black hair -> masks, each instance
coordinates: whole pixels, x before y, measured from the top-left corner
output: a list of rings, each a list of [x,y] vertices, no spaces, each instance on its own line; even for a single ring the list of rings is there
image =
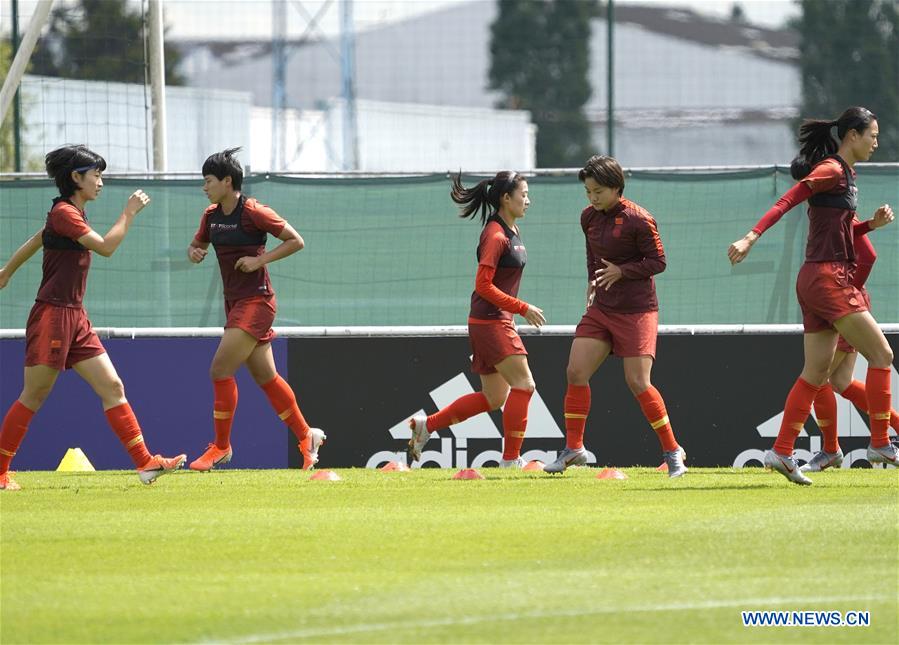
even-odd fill
[[[491,179],[486,179],[479,182],[472,188],[465,188],[461,182],[461,170],[452,180],[451,198],[456,203],[462,206],[460,217],[465,218],[473,218],[479,210],[482,224],[486,224],[488,216],[488,207],[492,209],[490,214],[497,212],[500,207],[501,198],[505,194],[512,194],[520,184],[527,180],[524,176],[514,171],[500,171]]]
[[[234,147],[211,155],[207,158],[202,167],[202,176],[213,175],[220,181],[227,177],[231,177],[233,190],[240,190],[242,185],[243,175],[243,170],[241,164],[234,156],[242,148]]]
[[[863,107],[849,107],[838,119],[830,121],[826,120],[810,119],[805,120],[800,127],[799,134],[800,151],[791,163],[791,176],[798,181],[807,176],[811,171],[812,167],[827,157],[836,153],[839,146],[837,140],[831,135],[831,130],[835,125],[837,129],[837,137],[841,140],[845,137],[849,130],[854,130],[861,134],[865,132],[877,118],[871,111]]]
[[[48,176],[53,178],[62,198],[67,199],[73,196],[78,188],[71,176],[74,171],[83,174],[93,169],[103,172],[107,166],[103,157],[82,145],[66,145],[49,152],[45,157],[45,166]]]
[[[578,172],[578,179],[583,183],[589,177],[595,180],[600,186],[619,189],[619,195],[623,195],[625,184],[625,178],[624,173],[618,161],[614,158],[610,156],[600,155],[593,155],[587,162],[584,168]]]

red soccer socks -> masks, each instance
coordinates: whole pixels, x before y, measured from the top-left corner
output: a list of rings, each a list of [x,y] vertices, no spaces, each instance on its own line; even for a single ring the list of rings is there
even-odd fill
[[[227,450],[230,446],[230,436],[234,415],[238,401],[238,389],[234,377],[227,378],[213,381],[214,393],[214,412],[215,446],[220,450]]]
[[[18,449],[27,431],[34,412],[25,406],[17,400],[10,407],[0,427],[0,475],[8,472],[11,461]]]
[[[146,448],[139,424],[130,405],[126,402],[105,411],[108,422],[130,456],[136,468],[140,469],[149,462],[152,458]]]
[[[836,453],[839,449],[837,421],[837,401],[832,386],[828,382],[817,391],[814,401],[815,418],[823,437],[823,450],[828,453]]]
[[[676,450],[678,446],[673,433],[664,401],[656,388],[651,385],[636,397],[643,413],[650,425],[657,435],[664,451],[669,452]]]
[[[482,392],[475,392],[460,397],[447,406],[436,413],[427,417],[427,427],[429,433],[446,428],[476,415],[490,410],[490,405]]]
[[[274,379],[261,386],[278,416],[285,422],[301,443],[306,437],[309,430],[309,426],[299,408],[293,391],[288,384],[280,375],[276,375]]]
[[[865,389],[866,395],[872,447],[879,448],[889,444],[888,430],[890,418],[891,401],[890,368],[877,368],[869,367],[867,372]]]
[[[503,414],[503,430],[504,434],[503,449],[503,460],[514,460],[519,457],[521,448],[526,432],[529,403],[533,393],[529,390],[511,388],[510,393],[505,403]]]
[[[800,377],[795,382],[786,399],[784,414],[779,432],[774,445],[774,451],[783,456],[792,457],[795,441],[802,429],[811,409],[812,404],[820,388],[810,384]]]
[[[591,391],[589,385],[574,385],[568,384],[564,404],[564,414],[566,434],[566,447],[572,450],[578,450],[583,448],[583,440],[586,422],[591,404]]]

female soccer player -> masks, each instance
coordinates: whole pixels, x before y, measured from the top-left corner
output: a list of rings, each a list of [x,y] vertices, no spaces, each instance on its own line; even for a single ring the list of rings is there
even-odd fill
[[[870,463],[897,463],[897,449],[889,441],[888,432],[891,404],[890,371],[893,355],[885,337],[869,311],[866,294],[851,282],[857,260],[853,231],[857,199],[854,164],[869,159],[876,147],[879,130],[876,116],[864,107],[850,107],[836,120],[806,120],[799,130],[800,151],[791,168],[792,175],[800,181],[778,200],[773,210],[784,212],[808,199],[809,231],[805,262],[797,277],[797,293],[803,316],[805,365],[787,398],[783,420],[773,450],[766,452],[765,464],[796,484],[807,485],[813,483],[800,470],[792,456],[793,447],[821,387],[826,383],[833,365],[840,335],[864,356],[869,364],[865,386],[866,407],[869,411],[871,442],[866,453]],[[740,261],[755,240],[749,233],[743,243],[732,250],[731,261]],[[884,204],[874,213],[874,220],[880,222],[892,220],[892,208]],[[835,126],[839,143],[830,134]]]
[[[473,352],[472,371],[481,377],[482,391],[461,397],[434,415],[415,415],[409,422],[412,433],[407,452],[409,463],[419,460],[424,446],[432,433],[478,414],[498,409],[505,403],[503,414],[504,442],[500,467],[521,468],[525,465],[520,453],[526,429],[528,408],[535,386],[527,361],[527,353],[513,323],[513,314],[519,314],[531,324],[539,327],[546,322],[542,310],[517,298],[520,283],[527,256],[517,223],[524,216],[530,204],[527,180],[517,172],[501,171],[494,178],[481,181],[472,188],[465,188],[461,182],[461,173],[453,179],[451,198],[462,207],[460,217],[473,219],[478,212],[483,226],[477,250],[478,266],[468,323],[470,344]]]
[[[858,352],[840,336],[828,380],[817,393],[813,403],[816,420],[823,437],[823,448],[799,469],[803,472],[818,472],[831,467],[840,467],[843,461],[843,453],[839,445],[835,391],[864,412],[868,412],[864,384],[852,378]],[[856,266],[850,277],[850,283],[862,293],[870,308],[870,300],[864,284],[872,269],[877,256],[867,233],[890,223],[895,219],[890,209],[879,209],[871,220],[860,222],[856,216],[853,220],[853,242],[856,259]],[[729,247],[728,256],[734,265],[744,260],[755,243],[766,230],[778,222],[785,213],[783,199],[761,218],[757,224],[742,238],[736,241]],[[899,417],[895,410],[891,410],[889,425],[899,433]],[[797,170],[797,180],[803,180],[802,162],[793,165]],[[829,163],[839,164],[835,159]]]
[[[241,194],[243,170],[234,154],[241,149],[233,148],[211,155],[203,164],[204,192],[212,204],[203,214],[199,228],[188,249],[188,259],[195,264],[204,261],[210,242],[214,246],[223,280],[226,318],[224,334],[212,362],[210,373],[214,388],[214,421],[215,439],[200,458],[189,464],[193,471],[208,471],[218,465],[228,463],[232,457],[230,438],[233,416],[237,406],[238,392],[234,374],[243,363],[265,393],[275,411],[296,436],[303,459],[303,469],[310,469],[318,462],[318,452],[326,437],[322,430],[309,427],[298,406],[293,390],[277,372],[270,343],[275,335],[271,327],[276,313],[276,302],[266,265],[295,253],[304,247],[303,239],[292,226],[270,208]],[[265,250],[267,233],[276,237],[283,242],[269,252]]]
[[[626,383],[636,398],[646,419],[659,438],[670,478],[679,477],[687,471],[682,450],[675,439],[663,399],[649,379],[655,355],[658,320],[658,305],[653,276],[666,268],[664,250],[653,218],[645,209],[622,197],[626,179],[619,163],[610,156],[592,156],[577,176],[584,184],[590,205],[581,213],[581,224],[586,240],[588,284],[586,312],[577,326],[567,369],[568,386],[565,401],[566,447],[555,461],[543,469],[550,473],[562,473],[568,466],[585,464],[587,459],[583,438],[591,400],[589,380],[611,353],[622,356]]]
[[[150,484],[161,475],[181,467],[186,459],[184,454],[171,458],[150,455],[146,447],[140,426],[125,396],[123,384],[92,326],[82,305],[92,251],[106,257],[111,256],[123,240],[136,216],[151,200],[141,189],[130,196],[121,215],[104,237],[90,227],[84,209],[87,202],[97,199],[103,186],[102,176],[107,164],[102,157],[85,147],[78,145],[59,148],[46,155],[45,164],[48,175],[53,178],[61,194],[54,200],[44,226],[21,246],[0,270],[0,290],[4,287],[19,267],[43,247],[43,278],[26,326],[26,350],[23,391],[8,411],[0,428],[0,489],[17,490],[19,486],[9,475],[10,464],[26,433],[31,419],[47,398],[61,370],[72,368],[89,384],[101,399],[108,422],[133,460],[142,484]]]

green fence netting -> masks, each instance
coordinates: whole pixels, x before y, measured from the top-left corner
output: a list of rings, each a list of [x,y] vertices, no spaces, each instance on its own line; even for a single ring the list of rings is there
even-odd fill
[[[305,237],[306,250],[269,266],[279,305],[277,325],[426,325],[465,324],[476,266],[475,253],[480,224],[457,218],[446,175],[418,177],[327,178],[247,177],[244,191],[276,209]],[[732,268],[725,253],[729,244],[743,234],[792,182],[785,169],[772,167],[740,171],[630,171],[625,194],[655,216],[667,255],[668,269],[657,277],[662,324],[797,323],[801,320],[794,293],[795,277],[803,260],[807,223],[804,207],[796,208],[758,242],[745,262]],[[198,180],[108,178],[101,198],[87,206],[91,226],[105,234],[133,190],[141,187],[153,197],[113,258],[94,257],[85,304],[96,326],[219,326],[224,319],[219,271],[212,255],[201,266],[188,263],[185,252],[207,204]],[[532,205],[520,226],[529,257],[519,296],[544,309],[551,324],[575,324],[584,310],[585,252],[578,216],[585,205],[583,188],[574,175],[537,174],[529,180]],[[0,180],[0,263],[43,223],[55,190],[50,180]],[[875,316],[882,322],[899,322],[899,223],[870,234],[879,257],[868,283]],[[41,278],[40,254],[36,255],[0,294],[0,328],[23,328]],[[868,219],[879,204],[890,203],[899,211],[899,165],[859,168],[860,216]]]

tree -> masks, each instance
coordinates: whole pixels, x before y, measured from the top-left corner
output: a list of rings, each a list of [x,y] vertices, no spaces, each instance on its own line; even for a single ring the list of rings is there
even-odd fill
[[[87,80],[101,80],[141,84],[145,82],[144,16],[137,10],[130,10],[125,0],[79,0],[77,5],[60,5],[52,12],[49,29],[39,43],[32,57],[32,74]],[[182,85],[185,79],[176,71],[181,57],[179,51],[166,44],[164,49],[166,81],[167,85]]]
[[[791,24],[800,34],[800,67],[802,78],[802,116],[812,118],[834,118],[849,106],[862,105],[877,114],[880,133],[879,148],[873,161],[899,161],[899,0],[801,0],[802,15]]]
[[[529,110],[537,127],[537,164],[542,167],[568,167],[581,165],[594,151],[591,143],[590,126],[583,109],[592,92],[588,76],[591,21],[598,13],[597,0],[498,0],[498,15],[491,27],[491,65],[489,75],[491,89],[499,90],[504,96],[497,107]]]

